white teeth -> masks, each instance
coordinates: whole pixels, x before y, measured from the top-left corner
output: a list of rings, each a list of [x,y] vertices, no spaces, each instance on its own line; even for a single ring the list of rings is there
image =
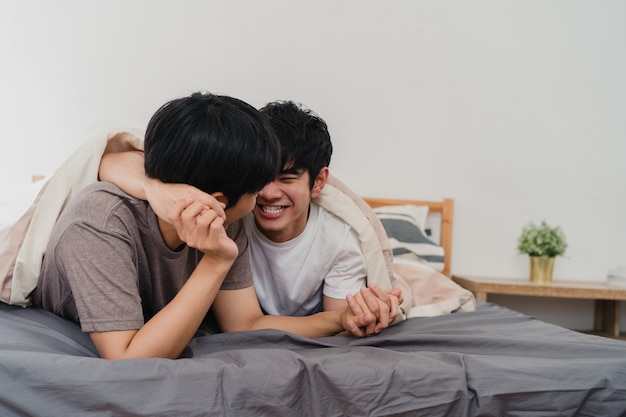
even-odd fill
[[[262,211],[269,214],[277,214],[281,212],[284,208],[283,206],[269,206],[265,205],[263,206],[262,207]]]

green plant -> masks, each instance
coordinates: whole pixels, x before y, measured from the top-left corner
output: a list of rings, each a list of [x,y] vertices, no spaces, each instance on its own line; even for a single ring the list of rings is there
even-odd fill
[[[530,223],[523,227],[521,236],[519,236],[517,250],[522,254],[527,254],[530,256],[553,257],[563,255],[567,247],[566,238],[560,227],[551,228],[544,220],[538,227],[535,223]]]

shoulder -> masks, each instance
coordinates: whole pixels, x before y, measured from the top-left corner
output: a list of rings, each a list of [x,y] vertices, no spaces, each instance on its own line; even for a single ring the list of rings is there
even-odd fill
[[[323,228],[339,228],[343,230],[351,229],[350,225],[345,221],[339,217],[323,207],[312,202],[311,204],[310,217],[310,221],[319,223]]]
[[[112,183],[98,181],[84,187],[76,196],[77,201],[86,201],[84,200],[93,201],[93,200],[100,201],[117,201],[127,199],[134,199]]]
[[[311,204],[311,213],[317,213],[310,219],[316,223],[311,225],[316,229],[315,239],[324,243],[325,246],[334,247],[339,252],[361,252],[357,230],[356,232],[347,222],[319,205]]]
[[[114,185],[110,183],[102,182],[97,182],[84,187],[79,193],[74,196],[62,214],[60,220],[61,223],[69,224],[77,222],[91,223],[92,225],[103,227],[111,222],[112,219],[125,223],[137,217],[139,211],[145,211],[147,203],[127,195]]]

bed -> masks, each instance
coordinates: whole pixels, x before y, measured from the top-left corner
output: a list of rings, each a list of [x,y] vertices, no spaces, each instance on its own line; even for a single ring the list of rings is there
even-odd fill
[[[311,339],[276,330],[196,335],[178,360],[146,359],[111,361],[100,359],[88,335],[73,323],[36,308],[0,303],[0,416],[454,416],[626,416],[626,342],[574,332],[490,303],[471,304],[472,309],[454,307],[449,311],[421,310],[375,336],[361,339],[339,336]],[[427,261],[422,267],[436,278],[420,288],[424,293],[439,285],[456,286],[450,279],[454,200],[425,201],[366,198],[392,243],[393,259],[400,264],[413,262],[411,251],[418,250]],[[406,232],[413,226],[387,227],[406,214],[394,212],[394,208],[418,213],[416,227],[424,236],[417,238]]]

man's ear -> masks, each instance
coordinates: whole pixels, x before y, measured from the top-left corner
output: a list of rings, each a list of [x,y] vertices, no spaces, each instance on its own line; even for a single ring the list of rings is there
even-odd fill
[[[228,200],[226,196],[221,192],[215,192],[210,194],[212,196],[220,202],[224,204],[224,206],[227,206],[228,204]]]
[[[329,167],[323,167],[318,174],[314,181],[312,190],[311,191],[311,198],[315,198],[319,196],[328,179],[329,175]]]

